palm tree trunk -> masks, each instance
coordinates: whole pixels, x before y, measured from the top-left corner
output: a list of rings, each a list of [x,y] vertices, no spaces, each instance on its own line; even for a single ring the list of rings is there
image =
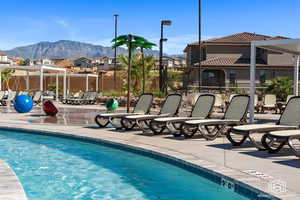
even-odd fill
[[[143,93],[145,93],[145,65],[144,54],[144,50],[145,49],[141,48],[142,63],[143,77],[143,87],[142,85],[143,89]]]
[[[128,35],[129,37],[128,55],[128,67],[127,84],[127,112],[130,112],[130,98],[131,82],[131,71],[132,59],[131,61],[132,53],[132,35]]]

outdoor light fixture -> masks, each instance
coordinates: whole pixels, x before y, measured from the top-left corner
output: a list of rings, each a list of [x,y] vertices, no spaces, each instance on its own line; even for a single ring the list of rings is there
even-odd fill
[[[161,30],[160,45],[159,64],[159,87],[161,92],[165,92],[163,91],[167,90],[167,66],[164,70],[163,62],[162,64],[163,50],[163,42],[166,42],[167,40],[167,39],[163,37],[163,27],[166,26],[170,26],[172,24],[171,20],[162,20],[161,23]]]

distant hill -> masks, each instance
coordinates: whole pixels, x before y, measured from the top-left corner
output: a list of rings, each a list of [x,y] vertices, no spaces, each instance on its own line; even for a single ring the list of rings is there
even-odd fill
[[[64,40],[53,42],[40,42],[36,44],[29,45],[27,46],[17,47],[11,50],[4,51],[7,55],[19,57],[35,59],[44,58],[56,59],[61,58],[67,58],[72,59],[81,56],[92,58],[98,56],[114,56],[114,49],[110,47],[105,47],[100,45],[96,45],[74,41]],[[158,58],[159,52],[150,50],[144,52],[148,55],[152,55]],[[118,48],[118,54],[127,54],[127,50],[124,48]]]

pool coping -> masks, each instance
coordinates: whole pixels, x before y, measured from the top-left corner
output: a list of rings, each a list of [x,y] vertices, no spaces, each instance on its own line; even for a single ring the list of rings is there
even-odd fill
[[[14,171],[13,171],[5,161],[1,160],[0,161],[0,199],[13,200],[27,200],[27,198],[24,190],[23,187]]]
[[[28,128],[28,127],[17,128],[10,125],[0,125],[0,129],[5,130],[15,130],[39,134],[43,134],[86,141],[99,143],[112,146],[136,153],[151,157],[161,161],[170,163],[187,170],[210,179],[210,180],[223,185],[228,189],[228,184],[234,183],[236,192],[244,196],[268,199],[281,199],[288,200],[300,198],[299,194],[287,191],[283,194],[270,194],[263,191],[267,191],[266,185],[271,185],[273,180],[261,178],[227,167],[215,164],[205,160],[196,159],[186,154],[172,150],[135,142],[124,139],[108,138],[103,139],[101,138],[96,138],[91,135],[82,134],[78,133],[74,133],[74,130],[69,130],[57,131],[47,127],[43,127],[36,126]]]

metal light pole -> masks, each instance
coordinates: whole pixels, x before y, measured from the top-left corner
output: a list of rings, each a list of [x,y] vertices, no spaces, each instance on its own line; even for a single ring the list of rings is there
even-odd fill
[[[162,20],[161,23],[161,36],[159,46],[160,51],[159,58],[159,88],[161,92],[165,92],[164,91],[166,85],[165,81],[165,72],[164,67],[162,62],[163,56],[163,42],[167,41],[168,40],[163,37],[163,27],[165,26],[169,26],[173,23],[169,20]]]
[[[198,18],[199,16],[198,28],[199,34],[198,32],[199,36],[198,34],[199,39],[198,37],[199,47],[199,61],[198,76],[198,80],[199,92],[201,92],[201,66],[202,56],[201,41],[201,30],[202,32],[201,25],[201,0],[199,0],[199,14]]]
[[[117,81],[116,77],[117,65],[117,48],[114,48],[114,89],[116,89],[117,85],[116,87],[117,83],[116,83]],[[116,14],[114,15],[115,21],[115,38],[117,38],[117,33],[118,17],[120,15]],[[115,42],[116,44],[116,41]]]

